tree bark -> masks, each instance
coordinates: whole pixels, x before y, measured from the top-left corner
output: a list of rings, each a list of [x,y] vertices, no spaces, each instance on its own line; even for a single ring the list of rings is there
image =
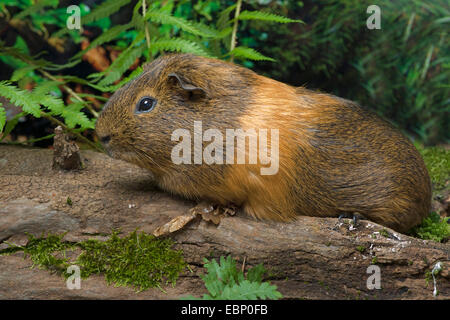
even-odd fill
[[[207,292],[198,276],[205,271],[201,268],[204,258],[216,258],[222,255],[230,255],[241,263],[245,260],[245,269],[262,262],[269,271],[265,278],[276,285],[285,298],[306,299],[450,299],[449,245],[413,238],[368,221],[362,221],[354,230],[346,219],[341,225],[336,218],[300,217],[293,223],[281,223],[257,221],[239,212],[235,216],[223,218],[219,225],[197,219],[170,236],[176,241],[175,247],[183,250],[185,259],[193,271],[182,275],[174,288],[152,289],[139,293],[130,288],[108,286],[100,275],[82,281],[82,290],[68,290],[62,277],[45,270],[30,269],[31,260],[21,258],[21,253],[0,257],[0,299],[28,298],[33,299],[83,298],[124,299],[171,299],[190,294],[197,296]],[[8,246],[5,242],[24,244],[26,240],[25,231],[38,236],[45,232],[68,232],[65,239],[71,242],[92,238],[102,239],[114,229],[120,229],[125,235],[137,229],[150,233],[175,217],[186,213],[195,203],[169,195],[155,188],[151,174],[144,170],[93,151],[80,151],[86,168],[79,171],[52,170],[52,150],[8,146],[2,145],[0,149],[0,250]],[[381,278],[381,289],[369,289],[367,283],[373,271],[367,274],[369,266],[375,264],[379,267]],[[439,296],[433,297],[434,284],[431,275],[427,275],[439,261],[444,269],[435,277]]]

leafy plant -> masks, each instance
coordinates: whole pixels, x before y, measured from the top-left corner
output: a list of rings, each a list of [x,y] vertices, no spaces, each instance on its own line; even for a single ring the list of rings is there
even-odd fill
[[[65,234],[50,234],[37,238],[32,235],[28,235],[28,243],[24,246],[10,245],[9,248],[1,250],[0,254],[7,254],[19,251],[24,251],[24,257],[30,257],[34,266],[60,273],[66,278],[71,275],[66,270],[71,265],[76,265],[80,267],[82,278],[87,278],[93,274],[104,274],[108,284],[113,284],[117,286],[133,286],[139,291],[154,287],[160,287],[161,283],[174,285],[179,274],[187,267],[182,255],[182,251],[171,250],[173,243],[170,239],[160,240],[144,233],[133,232],[121,239],[118,235],[118,231],[113,231],[110,237],[106,241],[88,240],[75,243],[62,241]],[[82,252],[75,258],[70,258],[68,252],[76,253],[78,249]]]
[[[204,260],[207,273],[201,277],[209,293],[203,295],[202,300],[244,300],[267,299],[279,299],[283,296],[277,291],[277,287],[261,280],[266,271],[261,264],[249,269],[246,276],[242,271],[238,271],[235,260],[229,256],[225,258],[221,256],[219,265],[214,258],[210,262],[205,258]],[[192,296],[188,296],[183,299],[197,299]]]
[[[271,77],[295,85],[302,85],[332,93],[355,101],[374,110],[394,123],[408,134],[428,145],[449,142],[450,136],[448,125],[450,118],[449,106],[450,100],[449,92],[450,64],[448,33],[450,11],[447,0],[437,0],[428,2],[404,0],[393,1],[382,0],[375,3],[381,8],[381,30],[369,30],[365,24],[370,14],[366,13],[367,8],[374,3],[367,0],[325,0],[315,1],[271,1],[270,12],[297,17],[304,20],[306,25],[296,24],[269,26],[253,21],[241,36],[241,42],[251,42],[253,47],[265,55],[276,57],[279,62],[274,69],[269,63],[262,61],[255,62],[254,69]]]
[[[153,59],[164,52],[182,52],[205,56],[247,60],[275,60],[259,53],[253,49],[241,46],[236,47],[238,21],[255,20],[278,23],[301,22],[274,14],[252,11],[240,12],[242,0],[222,11],[216,25],[212,24],[210,13],[220,7],[194,6],[202,15],[200,21],[181,16],[181,8],[186,5],[186,1],[156,1],[140,0],[132,3],[131,0],[106,0],[94,8],[90,8],[84,4],[80,5],[82,30],[69,30],[66,26],[66,20],[69,16],[57,0],[25,0],[13,1],[7,0],[0,5],[0,14],[11,28],[36,35],[54,50],[63,53],[67,43],[72,41],[77,44],[88,41],[82,50],[73,55],[63,64],[56,63],[51,56],[44,53],[42,58],[30,54],[29,44],[19,34],[14,45],[7,45],[0,40],[0,61],[14,69],[9,81],[0,82],[0,94],[22,109],[23,113],[37,118],[43,117],[71,132],[86,143],[100,150],[100,146],[89,141],[82,133],[93,128],[101,106],[104,102],[104,95],[113,92],[138,75],[143,69],[134,66]],[[82,62],[89,50],[112,44],[119,53],[108,67],[82,77],[67,75],[67,70],[71,70]],[[112,24],[110,17],[129,5],[134,5],[130,18],[124,23]],[[0,105],[0,132],[8,127],[8,134],[17,123],[16,119],[8,118],[4,108]],[[89,40],[84,36],[85,30],[91,28],[99,28],[103,31],[94,39]],[[75,84],[85,86],[95,91],[86,97],[72,89]],[[234,19],[230,19],[229,15],[235,9]],[[28,91],[29,87],[34,87],[33,93]]]
[[[439,192],[446,188],[450,188],[450,150],[446,150],[445,148],[434,146],[436,147],[429,147],[425,148],[417,143],[416,146],[421,154],[424,160],[430,176],[433,185],[434,193]]]
[[[422,224],[412,229],[411,233],[412,235],[425,240],[432,240],[438,242],[443,242],[450,238],[450,224],[448,223],[449,217],[441,218],[437,213],[433,212],[427,217],[423,220]]]

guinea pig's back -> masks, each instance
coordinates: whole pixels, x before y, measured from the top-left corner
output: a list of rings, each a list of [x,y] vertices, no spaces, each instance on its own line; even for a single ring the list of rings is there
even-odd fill
[[[298,106],[300,115],[303,108],[307,108],[311,114],[306,147],[297,149],[297,157],[305,159],[297,168],[299,176],[316,181],[307,181],[302,188],[303,194],[308,185],[312,186],[313,192],[322,194],[327,206],[338,212],[358,212],[371,220],[391,227],[399,231],[405,231],[417,224],[430,212],[431,188],[429,176],[423,160],[416,148],[406,137],[390,124],[372,112],[362,108],[353,102],[330,95],[316,93],[303,89],[298,89],[300,102]],[[305,145],[304,135],[300,135],[298,139],[301,145]],[[301,127],[305,127],[301,118],[296,119]],[[311,192],[306,192],[306,196],[312,196]]]

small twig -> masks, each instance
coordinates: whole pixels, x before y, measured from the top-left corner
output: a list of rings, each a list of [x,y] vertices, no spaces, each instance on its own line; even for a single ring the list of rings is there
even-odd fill
[[[104,152],[104,150],[99,147],[99,146],[88,139],[79,133],[69,128],[62,122],[50,115],[44,112],[41,112],[42,117],[43,117],[56,124],[62,127],[64,130],[69,132],[73,134],[78,138],[92,147],[100,151],[100,152]]]
[[[234,50],[236,46],[236,38],[238,26],[238,18],[240,13],[242,2],[242,0],[238,0],[235,12],[234,23],[233,27],[231,40],[230,47],[230,51]],[[233,62],[234,56],[232,55],[231,54],[230,61]]]
[[[63,88],[72,96],[79,101],[83,103],[93,116],[97,118],[98,117],[98,113],[85,101],[76,93],[70,88],[67,85],[63,84],[62,83]],[[45,70],[39,69],[40,72],[46,77],[54,81],[56,81],[60,82],[58,79],[47,72]]]
[[[142,0],[142,5],[143,7],[142,12],[144,20],[144,29],[147,45],[148,49],[150,49],[150,35],[148,30],[147,21],[145,19],[146,11],[146,0]]]
[[[244,258],[242,266],[242,273],[244,273],[245,269],[246,257],[245,255]]]

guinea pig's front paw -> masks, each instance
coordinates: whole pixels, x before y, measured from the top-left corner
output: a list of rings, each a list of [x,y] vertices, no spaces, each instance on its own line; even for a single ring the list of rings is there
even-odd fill
[[[189,213],[195,216],[200,215],[202,220],[209,221],[217,225],[220,224],[222,218],[226,215],[231,215],[231,216],[235,215],[237,208],[231,204],[226,206],[220,205],[216,205],[206,202],[201,202],[189,210]]]

